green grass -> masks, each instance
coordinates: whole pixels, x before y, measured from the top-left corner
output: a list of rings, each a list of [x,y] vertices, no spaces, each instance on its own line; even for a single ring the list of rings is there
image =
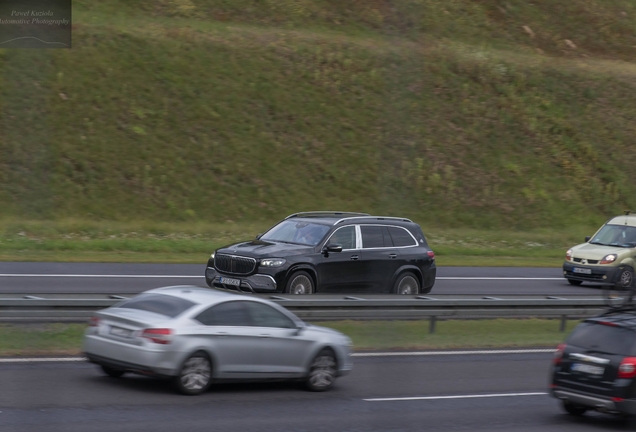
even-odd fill
[[[625,208],[636,208],[634,89],[636,42],[636,6],[628,0],[525,1],[411,0],[389,3],[383,0],[342,2],[327,0],[185,0],[89,2],[75,1],[73,50],[0,50],[0,217],[57,221],[75,217],[100,222],[256,223],[267,225],[296,210],[337,209],[409,216],[428,228],[498,230],[561,229],[571,225],[594,227]]]
[[[354,351],[377,350],[399,350],[471,348],[553,347],[563,340],[567,333],[559,331],[560,320],[534,319],[497,319],[493,320],[460,320],[438,321],[435,334],[429,334],[429,321],[354,321],[318,322],[314,324],[336,329],[351,337],[354,344]],[[2,324],[0,328],[0,356],[51,355],[80,355],[82,336],[86,326],[81,324],[44,324],[18,325]],[[568,321],[566,331],[570,331],[578,321]]]
[[[226,244],[249,239],[269,228],[268,223],[153,223],[101,222],[73,219],[46,222],[4,219],[0,221],[0,260],[7,261],[121,262],[159,262],[204,264],[213,250]],[[506,230],[492,231],[486,230],[430,228],[425,226],[425,231],[430,245],[436,253],[438,265],[526,266],[556,267],[561,266],[566,249],[582,241],[585,234],[591,235],[594,230],[578,227],[565,230],[530,230],[526,231]]]

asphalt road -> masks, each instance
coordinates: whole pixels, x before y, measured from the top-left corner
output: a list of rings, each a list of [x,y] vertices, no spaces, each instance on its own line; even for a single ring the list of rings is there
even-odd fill
[[[0,363],[0,431],[9,432],[194,431],[414,431],[485,431],[546,432],[626,430],[627,425],[612,417],[591,412],[582,418],[574,418],[562,412],[557,401],[546,394],[551,353],[536,354],[496,354],[355,358],[353,373],[339,380],[332,391],[324,393],[307,392],[294,383],[218,384],[202,396],[190,397],[174,394],[168,383],[138,376],[128,376],[118,379],[104,377],[95,366],[82,362]]]
[[[159,264],[124,264],[0,262],[0,293],[104,293],[131,294],[162,286],[185,284],[205,286],[204,273],[205,265]],[[562,276],[561,268],[469,267],[439,267],[437,274],[437,280],[431,294],[500,295],[508,294],[533,295],[600,295],[600,287],[586,284],[578,287],[570,286]]]

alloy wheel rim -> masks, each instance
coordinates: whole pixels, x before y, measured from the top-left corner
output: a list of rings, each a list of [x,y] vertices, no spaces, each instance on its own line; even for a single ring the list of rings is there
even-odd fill
[[[302,295],[311,293],[311,281],[305,276],[299,276],[293,279],[291,292],[294,294],[298,294]]]
[[[316,357],[312,364],[309,379],[311,385],[317,388],[322,388],[330,386],[334,381],[336,373],[335,367],[336,363],[334,357],[327,355]]]
[[[400,282],[398,289],[399,294],[407,295],[416,294],[417,287],[417,283],[413,277],[410,276],[403,278]]]
[[[211,372],[210,362],[205,357],[192,357],[186,361],[182,369],[181,382],[184,388],[191,390],[199,390],[205,387],[210,380]]]

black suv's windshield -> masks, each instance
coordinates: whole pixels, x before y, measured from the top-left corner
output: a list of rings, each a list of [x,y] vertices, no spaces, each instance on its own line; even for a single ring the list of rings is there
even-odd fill
[[[608,246],[627,247],[636,247],[636,227],[621,225],[605,225],[590,241],[591,244],[595,244]]]
[[[321,241],[329,230],[329,226],[309,222],[285,220],[274,227],[264,234],[260,239],[266,241],[275,241],[293,243],[315,246]]]

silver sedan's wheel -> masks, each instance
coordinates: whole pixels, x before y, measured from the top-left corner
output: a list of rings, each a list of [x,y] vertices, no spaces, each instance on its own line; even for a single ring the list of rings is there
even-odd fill
[[[337,363],[334,355],[331,350],[325,349],[320,352],[314,359],[311,364],[306,384],[309,390],[314,391],[325,391],[331,388],[337,376]]]
[[[205,392],[209,387],[211,383],[211,378],[212,368],[210,360],[206,354],[200,352],[194,354],[185,361],[182,366],[179,375],[174,378],[174,383],[178,391],[184,394],[191,395],[199,394]]]
[[[309,294],[313,294],[314,290],[313,283],[311,278],[308,273],[301,271],[292,275],[288,283],[287,288],[287,293],[292,294],[305,295]]]
[[[402,295],[414,295],[419,294],[420,288],[419,283],[416,277],[411,273],[406,273],[399,276],[395,284],[394,293]]]

